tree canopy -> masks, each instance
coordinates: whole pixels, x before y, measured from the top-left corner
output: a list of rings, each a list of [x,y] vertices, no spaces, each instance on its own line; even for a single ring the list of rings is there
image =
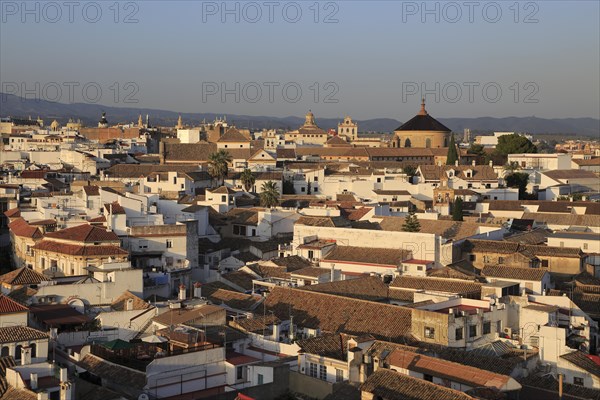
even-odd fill
[[[240,179],[244,187],[245,191],[247,191],[247,192],[251,190],[256,180],[253,174],[249,169],[245,169],[240,175]]]
[[[275,182],[271,181],[268,181],[263,184],[261,188],[260,199],[261,206],[269,208],[273,207],[279,204],[279,191]]]
[[[507,186],[512,188],[517,187],[519,190],[519,199],[525,199],[526,195],[526,191],[529,179],[529,175],[527,173],[517,172],[513,172],[505,177],[505,179]]]
[[[228,166],[232,161],[232,157],[225,149],[221,149],[209,155],[209,162],[208,169],[209,173],[212,177],[218,181],[220,180],[222,185],[224,179],[228,172]]]
[[[446,165],[454,165],[458,159],[458,155],[457,148],[455,142],[454,136],[452,133],[450,140],[449,146],[448,149]]]
[[[463,202],[462,198],[458,197],[454,202],[452,208],[452,219],[455,221],[463,221]]]
[[[535,145],[528,139],[524,136],[517,134],[513,134],[511,135],[503,135],[498,138],[498,143],[495,150],[497,154],[507,155],[510,154],[533,153],[537,153],[537,149]]]
[[[414,212],[410,212],[406,215],[404,224],[402,226],[402,230],[406,232],[419,232],[421,228],[419,221]]]

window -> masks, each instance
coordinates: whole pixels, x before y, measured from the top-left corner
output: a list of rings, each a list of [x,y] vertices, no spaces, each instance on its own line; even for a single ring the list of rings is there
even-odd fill
[[[309,250],[308,252],[308,256],[309,260],[312,260],[314,257],[314,252],[313,250]]]
[[[243,378],[243,366],[238,366],[236,369],[236,380],[242,380]]]
[[[498,262],[499,264],[503,264],[504,262],[504,257],[498,257]]]
[[[22,356],[22,347],[21,345],[17,345],[15,349],[15,360],[21,360]]]
[[[313,363],[310,363],[309,370],[309,376],[316,378],[317,376],[317,364]]]
[[[301,192],[305,192],[306,190],[306,188],[305,187],[301,187]]]
[[[469,261],[476,261],[476,256],[475,254],[471,254],[470,256],[469,254]]]
[[[483,323],[483,334],[490,334],[491,332],[491,322],[489,321]]]
[[[327,367],[324,365],[319,365],[319,379],[323,380],[327,380]]]
[[[486,255],[484,255],[483,258],[483,262],[485,263],[489,263],[490,261],[490,257]]]
[[[476,336],[477,336],[477,326],[475,325],[470,325],[469,328],[469,337],[472,338]]]
[[[431,382],[433,382],[433,376],[428,374],[424,374],[424,380]]]
[[[258,374],[257,377],[257,384],[260,385],[264,384],[264,378],[263,374]]]
[[[140,240],[139,243],[139,249],[147,249],[148,247],[148,241],[146,240]]]
[[[573,384],[575,385],[584,386],[584,379],[580,377],[574,377],[573,380]]]
[[[588,243],[583,243],[583,249],[586,250],[588,249]]]
[[[417,266],[417,270],[419,271],[423,271],[423,266]]]
[[[339,369],[336,368],[336,382],[343,382],[344,378],[343,370]]]
[[[549,261],[547,260],[542,260],[542,264],[541,262],[543,268],[548,268],[549,266]]]
[[[314,176],[314,182],[318,182],[318,177],[316,176]]]
[[[424,334],[425,337],[430,339],[434,339],[435,335],[435,329],[431,327],[425,327]]]
[[[172,240],[168,239],[166,241],[166,248],[172,248]]]
[[[455,329],[455,340],[462,340],[463,338],[463,328],[461,327]]]
[[[223,195],[222,197],[221,195],[221,202],[227,202],[227,196]]]
[[[0,354],[1,357],[5,357],[9,356],[9,348],[7,346],[3,346],[5,347],[2,347]]]

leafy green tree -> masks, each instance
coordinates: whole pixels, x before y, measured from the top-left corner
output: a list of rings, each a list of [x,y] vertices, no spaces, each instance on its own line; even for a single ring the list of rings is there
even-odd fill
[[[228,166],[232,161],[232,157],[225,149],[221,149],[209,155],[209,162],[208,169],[209,173],[217,182],[221,181],[221,186],[224,182],[224,179],[228,172]]]
[[[510,154],[533,153],[537,153],[537,149],[535,145],[528,139],[524,136],[516,134],[510,135],[503,135],[498,138],[498,143],[495,152],[498,154],[506,155]]]
[[[452,134],[450,140],[449,146],[448,149],[446,165],[454,165],[458,159],[458,155],[457,148],[455,143],[454,134]]]
[[[519,170],[520,168],[518,162],[513,161],[509,163],[506,163],[503,168],[506,174],[511,174]]]
[[[282,191],[283,189],[283,194],[295,194],[295,190],[292,178],[288,178],[283,180],[283,186]]]
[[[462,198],[458,197],[454,202],[452,206],[452,219],[455,221],[463,221],[463,202]]]
[[[419,232],[421,228],[419,221],[414,212],[413,210],[406,215],[404,224],[402,226],[402,230],[406,232]]]
[[[417,169],[415,166],[411,165],[407,165],[403,167],[403,173],[407,175],[409,179],[410,179],[416,175]]]
[[[529,175],[526,173],[517,172],[513,172],[504,178],[506,182],[507,186],[512,188],[517,187],[519,190],[519,199],[525,199],[527,193],[526,190],[529,180]]]
[[[261,206],[265,207],[270,208],[274,207],[279,204],[279,192],[276,183],[272,181],[268,181],[263,184],[261,188],[260,199]]]
[[[468,148],[467,153],[470,154],[476,155],[480,157],[485,157],[486,153],[485,154],[485,149],[483,145],[475,143],[474,143]]]
[[[254,175],[253,174],[249,169],[245,169],[240,175],[240,179],[243,185],[246,192],[249,192],[252,188],[256,180]]]

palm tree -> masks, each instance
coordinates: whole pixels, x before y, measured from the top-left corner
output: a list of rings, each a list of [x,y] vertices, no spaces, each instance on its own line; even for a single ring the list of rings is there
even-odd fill
[[[261,206],[271,208],[279,204],[279,191],[275,182],[271,181],[268,181],[263,184],[261,188],[260,199]]]
[[[505,177],[514,173],[520,169],[518,162],[512,161],[512,162],[505,164],[503,168],[504,172]]]
[[[249,169],[245,169],[240,175],[240,179],[243,185],[246,192],[249,192],[252,188],[255,182],[255,178],[251,171]]]
[[[221,180],[221,184],[224,184],[224,179],[228,172],[228,166],[232,161],[232,157],[225,149],[221,149],[216,152],[209,155],[209,164],[208,169],[211,176],[218,181]]]

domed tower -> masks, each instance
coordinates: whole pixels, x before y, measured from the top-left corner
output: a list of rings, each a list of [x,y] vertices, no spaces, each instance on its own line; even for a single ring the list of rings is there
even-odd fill
[[[183,129],[184,127],[182,120],[181,114],[180,116],[179,114],[177,125],[176,124],[176,129]]]
[[[54,120],[51,124],[50,126],[51,130],[55,132],[59,130],[60,129],[60,125],[58,121],[56,120]]]
[[[310,109],[309,111],[305,117],[305,121],[304,125],[305,127],[309,127],[316,126],[314,115]]]
[[[394,131],[394,137],[392,141],[392,147],[405,147],[428,148],[439,148],[448,146],[448,140],[451,130],[429,115],[425,108],[425,100],[423,97],[421,105],[421,109],[417,115],[402,125]]]
[[[108,128],[108,122],[106,118],[106,113],[104,112],[102,112],[102,114],[101,118],[98,123],[98,128]]]
[[[138,118],[137,126],[138,128],[142,128],[143,126],[143,121],[141,113]]]

